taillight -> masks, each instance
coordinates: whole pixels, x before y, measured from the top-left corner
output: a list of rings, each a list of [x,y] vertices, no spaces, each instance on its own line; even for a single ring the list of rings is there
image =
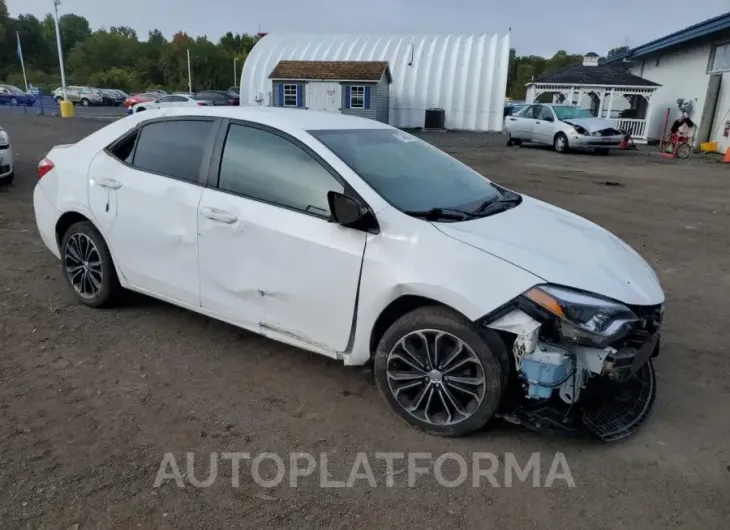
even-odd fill
[[[207,106],[207,103],[200,101],[198,103],[197,101],[197,106]]]
[[[229,105],[235,105],[235,100],[231,99],[230,101],[229,99]]]
[[[47,158],[43,158],[38,164],[38,178],[40,179],[55,167],[52,161]]]

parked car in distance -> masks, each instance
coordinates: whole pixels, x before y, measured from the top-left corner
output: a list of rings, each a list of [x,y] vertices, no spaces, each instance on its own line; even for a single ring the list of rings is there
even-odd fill
[[[144,92],[146,93],[137,93],[129,95],[126,99],[123,104],[125,108],[129,109],[138,103],[142,103],[154,101],[163,96],[157,93]]]
[[[31,94],[25,92],[16,86],[7,84],[0,84],[0,104],[4,105],[21,106],[33,106],[35,103],[35,97]]]
[[[208,101],[204,100],[197,95],[193,95],[177,93],[161,97],[154,101],[143,102],[133,105],[130,109],[131,113],[141,112],[157,108],[188,106],[208,106],[213,104]]]
[[[504,110],[504,117],[510,116],[515,114],[528,105],[528,104],[522,101],[513,101],[505,105]]]
[[[66,89],[66,100],[70,101],[74,104],[79,104],[83,106],[90,106],[103,105],[104,101],[101,92],[87,87],[69,86]],[[64,91],[62,86],[53,91],[52,96],[59,102],[64,99]]]
[[[458,436],[478,430],[498,413],[516,423],[559,423],[613,440],[633,432],[653,407],[657,384],[651,358],[658,354],[664,296],[658,277],[645,260],[622,240],[590,221],[497,184],[423,140],[375,120],[339,114],[260,107],[185,107],[140,112],[112,123],[72,145],[55,146],[40,162],[33,200],[37,227],[44,244],[60,260],[62,277],[78,301],[94,308],[114,304],[125,287],[354,367],[372,362],[379,391],[395,412],[412,425],[435,435]]]
[[[127,97],[122,95],[119,91],[112,89],[98,89],[102,95],[103,101],[104,106],[121,106],[126,98]]]
[[[229,87],[227,91],[232,97],[236,98],[240,98],[240,87],[238,86],[231,86],[233,87]]]
[[[0,127],[0,185],[7,185],[13,182],[14,176],[14,170],[12,150],[9,136],[5,130]]]
[[[227,91],[217,90],[204,90],[196,93],[196,95],[206,100],[211,101],[213,105],[217,106],[228,105],[239,105],[239,97],[231,95]]]
[[[587,109],[573,105],[551,104],[531,104],[516,113],[505,118],[504,131],[509,136],[508,145],[519,145],[523,142],[531,142],[552,145],[557,152],[564,153],[572,149],[591,149],[598,154],[607,154],[610,148],[616,148],[623,142],[626,133],[615,128],[614,121],[595,117]]]
[[[154,93],[162,95],[168,95],[168,92],[162,89],[149,89],[145,92],[152,93]]]

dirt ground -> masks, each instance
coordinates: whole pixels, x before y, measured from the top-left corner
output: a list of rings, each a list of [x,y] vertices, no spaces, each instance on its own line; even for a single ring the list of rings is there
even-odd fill
[[[497,182],[578,213],[610,229],[640,251],[658,272],[668,297],[662,353],[656,361],[659,385],[656,409],[648,422],[631,440],[615,445],[541,436],[498,422],[474,437],[444,440],[417,432],[396,418],[361,372],[156,301],[136,296],[120,310],[92,310],[77,304],[61,280],[60,267],[37,236],[31,200],[38,160],[55,144],[72,142],[105,124],[93,121],[2,115],[0,123],[11,135],[17,170],[16,184],[0,191],[0,528],[226,528],[230,527],[325,528],[726,528],[730,512],[730,361],[722,342],[730,315],[730,166],[694,157],[687,161],[664,160],[654,154],[614,153],[606,157],[580,154],[559,155],[542,148],[508,148],[495,136],[453,133],[434,134],[427,138]],[[207,476],[209,452],[327,453],[333,480],[347,480],[357,452],[368,453],[378,483],[374,489],[362,480],[353,488],[320,488],[319,470],[293,488],[288,481],[264,490],[251,478],[250,465],[243,461],[240,488],[231,487],[231,464],[220,466],[219,479],[209,488],[179,487],[171,480],[153,488],[164,454],[171,451],[185,474],[185,453],[192,452],[198,461],[197,479]],[[512,454],[524,464],[533,452],[541,452],[543,479],[556,453],[563,451],[576,487],[558,479],[551,489],[517,481],[510,487],[471,487],[471,478],[458,488],[442,488],[432,476],[422,476],[412,488],[396,461],[393,487],[386,487],[383,463],[371,457],[377,452],[457,452],[470,462],[472,453]]]

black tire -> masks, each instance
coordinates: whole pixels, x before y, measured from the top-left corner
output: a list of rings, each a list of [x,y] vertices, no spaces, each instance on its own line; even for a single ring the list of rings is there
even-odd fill
[[[511,134],[506,145],[510,147],[515,146],[521,146],[523,140],[519,139],[512,138]]]
[[[17,98],[12,98],[10,102],[11,106],[16,106],[18,105],[18,101]]]
[[[611,151],[607,148],[595,148],[594,151],[595,154],[604,156],[609,154],[609,151]]]
[[[466,435],[483,428],[498,410],[503,391],[504,381],[499,356],[504,346],[501,340],[492,336],[491,332],[481,333],[470,321],[451,309],[437,306],[428,306],[413,310],[400,318],[387,330],[378,344],[374,360],[374,375],[379,390],[384,399],[399,416],[413,426],[428,433],[441,436],[454,437]],[[471,360],[476,364],[477,359],[484,376],[485,384],[482,400],[470,411],[470,415],[461,421],[444,425],[440,425],[420,419],[404,409],[391,388],[388,375],[388,365],[392,350],[396,347],[401,339],[417,331],[444,332],[464,343],[476,357]],[[436,391],[437,395],[444,396],[442,385],[447,383],[438,382]],[[429,367],[434,371],[442,367]],[[448,376],[444,375],[444,382]]]
[[[553,145],[555,151],[559,153],[566,153],[570,150],[568,139],[564,133],[560,132],[561,133],[556,134],[554,138]]]
[[[102,236],[90,221],[80,221],[70,226],[61,239],[61,254],[62,260],[61,265],[63,275],[72,292],[76,295],[77,299],[86,305],[98,308],[112,306],[119,298],[122,291],[110,252]],[[86,296],[80,293],[71,280],[71,276],[67,268],[67,263],[70,263],[67,257],[70,239],[77,234],[88,238],[93,244],[99,257],[101,272],[101,285],[96,294],[92,296]]]
[[[13,182],[14,178],[14,171],[8,175],[0,178],[0,185],[9,185]]]
[[[86,107],[90,106],[90,102],[88,99],[84,98],[83,97],[80,101],[81,105],[85,107]]]

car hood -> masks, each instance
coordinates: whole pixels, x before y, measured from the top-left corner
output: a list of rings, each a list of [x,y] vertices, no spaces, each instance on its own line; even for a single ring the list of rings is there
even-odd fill
[[[599,118],[583,118],[579,119],[567,119],[562,121],[571,125],[577,125],[583,127],[590,133],[596,132],[602,130],[609,128],[615,128],[615,124],[613,121]]]
[[[437,223],[437,228],[446,235],[498,257],[534,274],[547,282],[567,286],[602,295],[631,305],[651,305],[663,303],[664,295],[656,274],[643,258],[626,243],[598,225],[567,211],[529,197],[524,196],[521,204],[505,212],[474,220],[456,223]],[[489,273],[485,270],[485,279],[489,282]]]

